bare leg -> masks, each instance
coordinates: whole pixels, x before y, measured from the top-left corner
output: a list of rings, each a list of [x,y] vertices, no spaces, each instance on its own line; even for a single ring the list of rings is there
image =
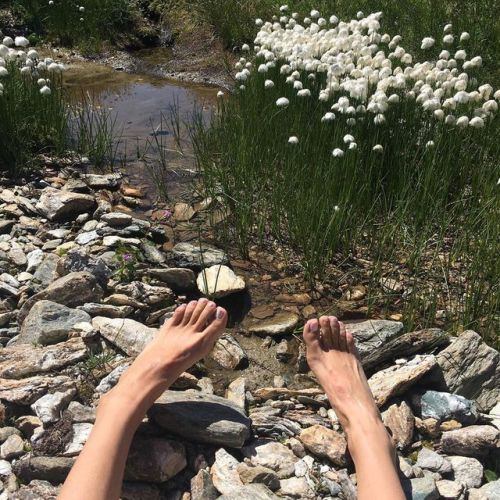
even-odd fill
[[[227,324],[227,312],[206,299],[200,299],[178,308],[171,319],[163,326],[152,343],[140,354],[115,387],[102,398],[98,408],[96,422],[89,438],[68,477],[63,487],[59,498],[63,500],[113,500],[119,498],[127,456],[134,434],[144,415],[157,398],[176,380],[181,373],[208,354]]]
[[[318,320],[311,320],[304,326],[304,338],[307,348],[307,357],[309,365],[324,389],[332,405],[347,436],[348,446],[356,468],[358,487],[358,496],[360,500],[404,500],[405,496],[399,480],[394,458],[394,452],[390,438],[384,426],[368,385],[366,377],[358,357],[352,334],[346,331],[345,326],[334,317],[322,317]]]

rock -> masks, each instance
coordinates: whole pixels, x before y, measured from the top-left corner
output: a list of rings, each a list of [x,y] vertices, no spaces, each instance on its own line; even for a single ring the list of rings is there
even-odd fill
[[[476,402],[483,411],[489,411],[500,399],[500,354],[494,349],[486,345],[478,334],[472,331],[466,331],[461,335],[448,347],[439,353],[436,358],[442,371],[443,381],[447,390]]]
[[[66,340],[74,325],[78,323],[91,321],[90,316],[82,311],[70,308],[60,304],[46,300],[39,300],[30,310],[20,329],[19,343],[28,344],[45,345],[54,344]]]
[[[442,474],[447,474],[452,471],[452,467],[450,462],[446,458],[432,450],[425,447],[423,447],[418,454],[416,465],[421,468],[424,469]]]
[[[250,421],[239,406],[223,398],[203,393],[166,391],[154,404],[148,414],[153,421],[161,427],[169,432],[194,442],[206,443],[238,448],[242,447],[250,435]],[[184,422],[182,426],[178,426],[180,421]]]
[[[233,403],[244,410],[246,406],[246,379],[243,377],[239,377],[230,383],[227,388],[226,393],[226,398]]]
[[[103,239],[103,246],[110,248],[120,247],[120,245],[127,246],[127,245],[139,247],[141,244],[141,240],[134,238],[128,238],[117,236],[105,236]]]
[[[41,262],[37,267],[35,272],[33,276],[33,281],[40,285],[35,291],[39,291],[44,288],[49,286],[52,283],[59,277],[57,273],[57,266],[59,261],[59,257],[54,254],[46,254]]]
[[[478,489],[472,489],[468,491],[468,500],[498,500],[500,497],[500,480],[496,480],[488,483]]]
[[[191,479],[191,500],[216,500],[220,496],[213,484],[212,479],[209,473],[206,470],[202,469]]]
[[[176,263],[180,267],[185,267],[197,269],[220,265],[224,265],[228,263],[227,255],[221,250],[211,246],[203,244],[194,245],[186,242],[182,242],[175,245],[172,251],[173,257]]]
[[[442,433],[440,445],[444,453],[455,454],[466,456],[477,456],[479,457],[487,455],[490,451],[496,449],[499,444],[500,431],[496,427],[485,425],[475,425]]]
[[[385,426],[389,428],[391,432],[393,440],[398,449],[404,450],[412,444],[415,422],[414,416],[408,404],[404,400],[400,403],[391,405],[387,410],[382,413],[382,418]]]
[[[20,456],[25,453],[24,448],[24,443],[23,438],[16,434],[11,434],[0,447],[0,458],[7,460],[11,460]]]
[[[65,392],[56,392],[52,394],[47,394],[43,396],[30,406],[32,409],[44,424],[48,424],[56,422],[61,418],[61,413],[68,405],[75,394],[74,390],[71,389]]]
[[[210,470],[213,484],[218,491],[223,495],[228,495],[229,498],[234,498],[233,492],[235,488],[242,487],[243,483],[240,478],[237,468],[239,463],[235,458],[222,448],[215,453],[215,461]]]
[[[100,238],[100,236],[95,230],[93,231],[83,232],[79,234],[78,235],[75,239],[75,242],[79,245],[83,245],[81,246],[87,245],[92,242],[94,242]]]
[[[260,466],[255,466],[251,467],[244,463],[241,463],[236,467],[241,480],[245,484],[251,484],[258,483],[263,484],[273,491],[277,490],[280,486],[280,482],[278,477],[272,469]]]
[[[242,449],[244,456],[248,458],[253,466],[262,466],[270,469],[276,472],[279,478],[284,478],[291,477],[294,473],[296,462],[299,460],[291,450],[279,442],[262,440],[253,442]]]
[[[243,325],[248,332],[253,334],[273,336],[287,334],[293,332],[296,328],[299,322],[299,316],[294,313],[286,311],[281,311],[272,317],[264,319],[265,320],[251,319],[245,320]]]
[[[157,438],[152,438],[136,437],[133,442],[128,457],[125,470],[125,479],[135,481],[143,481],[157,483],[162,483],[172,478],[187,466],[185,449],[183,445],[175,441]]]
[[[85,358],[88,354],[88,349],[80,338],[72,338],[65,342],[42,348],[34,346],[31,344],[18,344],[0,350],[0,378],[12,378],[16,379],[42,373],[56,371],[68,365],[76,363]]]
[[[15,473],[23,482],[28,483],[33,480],[38,479],[47,480],[56,484],[64,482],[75,461],[73,458],[61,457],[39,456],[33,456],[29,455],[16,462],[14,466]]]
[[[113,173],[111,174],[81,174],[80,177],[83,182],[88,186],[95,190],[108,189],[114,189],[118,187],[121,174],[117,173]]]
[[[116,306],[108,304],[88,303],[82,306],[78,306],[78,309],[83,311],[93,317],[98,316],[104,316],[108,318],[124,318],[132,314],[133,308],[129,306]]]
[[[232,500],[236,499],[243,500],[278,500],[282,497],[278,497],[271,492],[265,485],[261,484],[247,484],[249,485],[240,486],[233,489],[230,494],[218,497],[218,500]]]
[[[276,353],[275,355],[277,360],[282,363],[287,363],[293,358],[294,354],[293,350],[289,343],[286,339],[282,339],[278,344],[276,348]]]
[[[31,273],[37,269],[38,267],[42,262],[45,256],[44,252],[40,249],[35,249],[27,254],[27,266],[26,271],[30,273]]]
[[[368,320],[366,321],[346,323],[346,327],[353,335],[360,355],[362,359],[368,354],[379,349],[391,340],[400,336],[403,332],[404,327],[403,323],[394,321],[384,320]]]
[[[11,247],[8,253],[8,258],[14,265],[18,267],[22,267],[26,266],[27,262],[27,258],[21,246],[15,241],[11,241]]]
[[[59,261],[57,265],[57,271],[60,276],[64,276],[70,273],[86,271],[95,276],[101,286],[105,286],[112,275],[112,271],[104,261],[100,258],[93,257],[84,251],[78,249],[74,249],[69,252],[63,257]]]
[[[423,357],[417,357],[410,362],[402,366],[396,365],[376,373],[368,381],[371,390],[378,406],[382,406],[391,398],[402,394],[411,386],[436,366],[436,360],[434,356],[431,355]]]
[[[254,391],[253,392],[253,396],[258,399],[266,400],[279,398],[281,397],[286,398],[302,396],[311,397],[319,396],[324,394],[323,390],[318,388],[302,389],[298,389],[296,390],[283,387],[267,387],[263,388],[260,388]]]
[[[60,487],[53,486],[52,484],[47,481],[39,480],[33,480],[27,485],[21,486],[11,498],[14,500],[56,500],[59,495]]]
[[[12,404],[27,406],[33,403],[47,392],[53,390],[65,391],[74,387],[74,383],[68,376],[36,376],[20,380],[0,379],[0,399]]]
[[[19,435],[21,434],[19,430],[14,427],[8,426],[4,427],[0,427],[0,444],[6,441],[10,436],[15,435]]]
[[[490,423],[498,429],[500,429],[500,402],[499,402],[490,410],[489,415],[491,421]]]
[[[248,365],[248,358],[245,352],[234,338],[231,335],[227,334],[221,337],[216,343],[209,356],[221,366],[226,369],[233,370],[244,367],[244,366]]]
[[[421,394],[414,395],[412,399],[412,403],[419,411],[422,419],[429,418],[433,418],[439,421],[443,421],[453,419],[466,425],[475,423],[478,417],[478,412],[474,403],[461,396],[455,395],[448,393],[429,390]]]
[[[154,286],[137,281],[126,284],[120,284],[115,287],[115,291],[121,294],[123,294],[131,298],[142,301],[151,306],[159,307],[172,305],[175,299],[175,296],[170,288],[159,286]]]
[[[308,451],[321,458],[326,458],[336,465],[341,466],[346,466],[346,455],[347,443],[344,437],[337,432],[320,425],[314,425],[303,430],[300,435],[299,439]]]
[[[192,206],[186,203],[176,203],[174,210],[174,217],[176,221],[181,222],[186,222],[190,220],[196,213]]]
[[[82,450],[92,430],[93,425],[89,423],[77,423],[72,425],[73,432],[70,441],[66,445],[62,456],[71,457],[78,455]]]
[[[121,318],[112,319],[98,316],[92,319],[92,327],[101,333],[100,334],[110,342],[118,347],[129,356],[135,357],[139,355],[144,349],[155,337],[157,330],[152,328],[147,327],[136,321],[129,319],[119,319]]]
[[[439,329],[428,329],[424,330],[411,332],[396,336],[387,341],[385,341],[378,347],[372,350],[369,346],[365,346],[362,358],[362,364],[365,369],[371,369],[381,364],[385,361],[399,358],[422,352],[431,352],[438,347],[445,345],[449,343],[449,335],[445,332]]]
[[[420,433],[425,437],[434,439],[439,437],[441,433],[440,428],[439,422],[435,419],[430,418],[422,420],[418,417],[415,417],[415,426]]]
[[[458,500],[463,498],[464,489],[464,485],[456,481],[445,480],[441,480],[436,482],[436,484],[440,498],[447,500]]]
[[[477,488],[481,486],[484,470],[482,464],[477,459],[473,458],[458,456],[449,456],[448,459],[452,467],[454,480],[459,482],[465,484],[467,488]]]
[[[315,498],[314,491],[310,487],[305,477],[293,477],[288,479],[284,479],[280,481],[280,493],[287,498],[297,498],[301,499],[308,498]]]
[[[131,215],[125,213],[115,212],[109,212],[111,213],[106,213],[101,216],[100,221],[105,223],[112,227],[119,228],[127,227],[132,223],[133,219]]]
[[[410,488],[407,493],[412,500],[436,500],[440,498],[439,495],[435,480],[428,476],[420,478],[415,478],[410,480]]]
[[[42,422],[37,416],[31,415],[26,415],[20,417],[16,419],[15,424],[16,428],[18,428],[25,437],[29,439],[33,434],[36,429],[42,426]]]
[[[10,475],[12,471],[12,467],[10,463],[8,461],[4,460],[0,460],[0,477],[5,477]],[[1,493],[1,489],[0,487],[0,491]]]
[[[141,249],[145,260],[153,264],[161,264],[166,261],[166,257],[164,253],[163,253],[152,244],[144,242],[141,245]]]
[[[37,211],[50,220],[54,222],[73,220],[79,215],[83,213],[87,213],[95,209],[96,205],[94,197],[89,195],[75,193],[67,191],[63,191],[51,188],[45,188],[36,206]]]
[[[159,268],[157,269],[150,269],[147,271],[148,275],[164,283],[173,290],[177,292],[186,292],[196,289],[196,278],[195,274],[191,269],[177,268],[169,268],[167,269]]]
[[[103,292],[96,279],[93,275],[87,272],[74,272],[56,280],[49,287],[30,298],[23,306],[19,313],[18,321],[22,323],[34,305],[38,302],[44,300],[55,302],[70,307],[75,307],[90,302],[98,302],[102,299]]]
[[[245,290],[246,286],[245,281],[234,273],[229,267],[221,265],[215,265],[205,269],[197,276],[197,284],[198,288],[202,294],[215,298],[221,298]]]
[[[0,234],[9,234],[11,231],[16,222],[15,220],[0,220]]]

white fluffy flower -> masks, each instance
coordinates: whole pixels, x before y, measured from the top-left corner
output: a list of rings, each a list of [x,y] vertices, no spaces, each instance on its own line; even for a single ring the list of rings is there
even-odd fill
[[[219,98],[221,98],[225,95],[223,91],[218,91],[217,96]]]
[[[16,47],[28,47],[29,45],[29,41],[25,37],[19,36],[17,37],[15,37],[15,41],[14,42]]]
[[[3,77],[8,75],[9,74],[7,69],[5,67],[1,66],[0,67],[0,77]]]
[[[446,24],[443,30],[444,33],[448,33],[452,31],[452,24]]]
[[[333,15],[329,18],[329,20],[330,24],[335,25],[339,23],[339,20],[337,16]]]
[[[443,110],[442,109],[438,109],[434,111],[434,116],[437,120],[442,121],[444,120],[445,116],[445,114]]]
[[[255,21],[255,23],[257,27],[261,27],[264,23],[262,19],[258,18]]]
[[[379,153],[383,153],[384,150],[382,145],[378,144],[372,148],[373,153],[374,152]]]
[[[445,124],[451,126],[455,125],[456,121],[456,118],[452,115],[447,115],[445,119]]]
[[[266,64],[260,64],[258,68],[258,72],[263,74],[268,72],[268,68]]]
[[[270,89],[274,87],[275,85],[273,80],[267,79],[269,80],[265,80],[264,85],[265,89]]]
[[[282,97],[278,99],[277,98],[276,105],[279,107],[286,107],[289,105],[289,101],[286,97]]]
[[[44,96],[47,96],[51,94],[51,90],[48,86],[44,85],[40,90],[40,94]]]
[[[250,46],[247,44],[243,44],[241,48],[241,50],[246,52],[250,51]]]
[[[428,149],[436,147],[435,146],[435,145],[434,141],[431,140],[427,142],[425,147]]]
[[[384,124],[386,120],[384,115],[379,113],[379,114],[376,115],[374,119],[374,123],[377,125],[381,125]]]
[[[449,34],[443,37],[443,43],[449,45],[453,44],[454,40],[454,39],[453,35]]]
[[[11,37],[7,36],[8,37],[4,37],[2,43],[4,45],[7,47],[12,47],[10,46],[14,45],[14,41]]]
[[[353,142],[351,142],[348,149],[352,151],[356,150],[357,148],[357,143]]]
[[[289,6],[287,5],[282,5],[281,7],[280,5],[280,10],[281,12],[285,12],[289,10]]]
[[[37,81],[37,84],[41,87],[45,86],[47,84],[47,80],[43,78],[39,78]]]
[[[79,12],[83,12],[81,13],[85,12],[85,8],[84,6],[80,6],[79,8]]]
[[[427,37],[422,40],[421,48],[422,50],[426,50],[431,48],[434,46],[435,42],[435,40],[434,39],[430,37]]]
[[[345,154],[343,150],[338,148],[335,148],[332,152],[332,156],[336,158],[342,158],[344,155]]]
[[[454,58],[457,60],[465,60],[467,56],[466,51],[464,50],[460,50],[456,52]]]
[[[468,41],[470,38],[470,34],[467,32],[463,32],[460,37],[460,41],[462,42],[464,41]]]
[[[352,135],[348,134],[346,135],[345,135],[343,139],[344,143],[348,144],[354,142],[355,140],[355,139]]]
[[[478,117],[475,117],[470,120],[469,125],[470,126],[474,128],[483,128],[485,125],[484,121],[482,118]]]
[[[308,89],[302,89],[297,92],[297,96],[300,97],[310,97],[311,95],[311,91]]]
[[[310,17],[313,19],[316,19],[320,17],[320,12],[318,10],[312,9],[310,13]]]
[[[293,144],[298,144],[299,142],[299,141],[298,137],[294,136],[291,136],[290,138],[289,136],[288,143]]]
[[[335,120],[335,114],[332,112],[328,112],[321,118],[321,122],[329,122]]]
[[[483,108],[487,113],[491,113],[492,114],[497,112],[498,110],[498,103],[494,100],[489,100],[483,104]]]
[[[456,124],[459,128],[466,128],[469,124],[469,118],[466,116],[462,116],[457,119]]]

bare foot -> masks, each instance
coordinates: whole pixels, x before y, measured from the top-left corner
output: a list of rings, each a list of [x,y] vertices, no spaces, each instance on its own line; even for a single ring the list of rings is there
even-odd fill
[[[181,373],[209,354],[227,324],[227,311],[207,299],[203,298],[178,307],[171,318],[161,328],[154,339],[135,360],[128,370],[126,371],[113,391],[132,398],[137,394],[141,399],[133,402],[145,411],[178,377]]]
[[[346,330],[345,325],[332,316],[328,317],[323,316],[318,320],[311,320],[306,323],[303,334],[307,349],[307,358],[310,368],[314,372],[329,398],[331,404],[337,415],[344,430],[349,437],[358,433],[366,433],[375,428],[386,434],[381,423],[380,415],[372,395],[363,369],[361,365],[352,334]],[[350,448],[355,447],[356,443],[350,442]]]

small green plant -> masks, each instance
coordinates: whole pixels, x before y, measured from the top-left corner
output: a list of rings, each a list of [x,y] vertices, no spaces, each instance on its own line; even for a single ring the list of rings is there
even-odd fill
[[[96,370],[102,370],[109,366],[111,362],[115,359],[116,353],[109,351],[103,351],[105,352],[95,353],[91,354],[84,363],[84,367],[87,372],[92,372]]]
[[[141,260],[141,256],[139,250],[133,247],[121,245],[115,250],[115,258],[119,264],[115,274],[120,281],[125,282],[133,281],[136,274],[136,265]]]

